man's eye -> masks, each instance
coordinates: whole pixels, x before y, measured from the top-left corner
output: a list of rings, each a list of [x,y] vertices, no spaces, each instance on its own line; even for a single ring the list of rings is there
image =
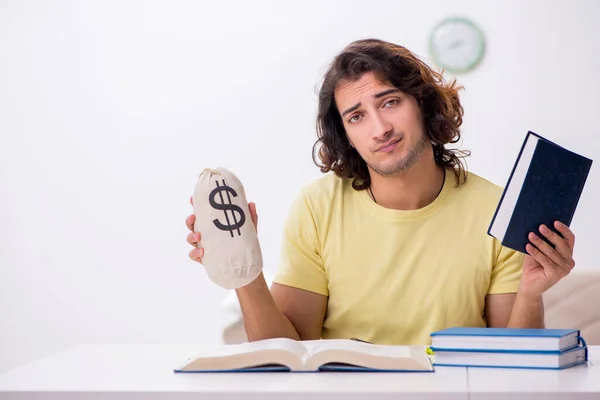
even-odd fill
[[[349,119],[350,124],[351,123],[359,122],[358,121],[358,120],[360,116],[359,115],[355,115],[353,116]]]
[[[392,106],[397,104],[398,102],[398,100],[396,99],[392,99],[385,103],[385,106]]]

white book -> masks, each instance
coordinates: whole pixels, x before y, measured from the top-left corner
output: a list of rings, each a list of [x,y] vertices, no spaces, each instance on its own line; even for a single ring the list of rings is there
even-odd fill
[[[233,345],[218,345],[208,348],[200,354],[192,355],[173,371],[180,373],[262,371],[363,371],[432,372],[434,368],[424,346],[379,345],[344,339],[301,341],[283,338],[277,338]]]

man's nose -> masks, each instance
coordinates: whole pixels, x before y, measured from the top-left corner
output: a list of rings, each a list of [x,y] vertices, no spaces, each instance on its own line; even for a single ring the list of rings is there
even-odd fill
[[[392,124],[384,118],[378,113],[375,114],[371,119],[373,123],[372,128],[372,137],[377,140],[378,139],[386,139],[393,130]]]

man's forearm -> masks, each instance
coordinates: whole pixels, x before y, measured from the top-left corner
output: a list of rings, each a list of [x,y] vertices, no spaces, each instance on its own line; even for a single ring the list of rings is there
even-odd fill
[[[530,298],[525,297],[517,293],[510,317],[507,327],[510,328],[545,328],[544,317],[543,301],[541,296]]]
[[[240,304],[242,310],[244,325],[249,341],[253,341],[270,338],[283,337],[299,340],[300,338],[296,330],[290,321],[278,308],[273,298],[262,273],[261,273],[258,278],[246,286],[236,289],[236,291]]]

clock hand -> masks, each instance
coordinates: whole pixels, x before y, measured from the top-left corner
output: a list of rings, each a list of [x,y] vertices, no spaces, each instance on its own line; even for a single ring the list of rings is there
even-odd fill
[[[459,41],[455,41],[451,43],[450,42],[449,48],[452,49],[453,49],[462,45],[465,42],[462,40],[457,40]]]

